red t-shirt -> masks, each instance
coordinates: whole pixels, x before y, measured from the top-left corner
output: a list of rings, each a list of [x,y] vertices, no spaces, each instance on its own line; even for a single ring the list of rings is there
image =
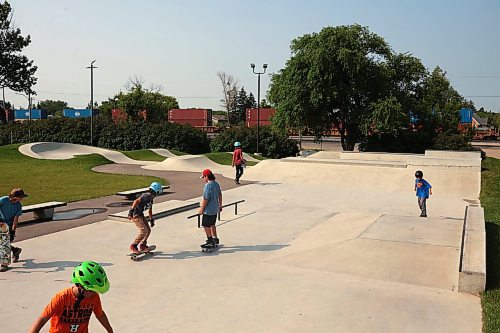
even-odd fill
[[[77,300],[74,295],[71,287],[60,292],[55,295],[43,311],[42,316],[51,318],[51,325],[49,333],[88,333],[88,327],[90,318],[93,312],[98,316],[101,316],[103,312],[99,295],[95,293],[89,297],[85,297],[81,302],[79,308],[76,310],[72,309]]]
[[[234,165],[241,165],[243,162],[243,153],[241,148],[236,148],[233,153],[233,161]]]

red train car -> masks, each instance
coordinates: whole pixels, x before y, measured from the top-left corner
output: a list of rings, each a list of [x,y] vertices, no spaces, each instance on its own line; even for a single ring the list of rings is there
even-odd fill
[[[272,116],[276,113],[276,109],[272,108],[261,108],[260,111],[260,115],[257,108],[250,108],[246,110],[246,126],[249,127],[257,126],[257,125],[259,121],[261,126],[267,126],[271,125],[271,121],[270,120]]]
[[[195,127],[212,127],[212,109],[173,109],[168,112],[168,121],[174,123],[185,124],[189,124]]]

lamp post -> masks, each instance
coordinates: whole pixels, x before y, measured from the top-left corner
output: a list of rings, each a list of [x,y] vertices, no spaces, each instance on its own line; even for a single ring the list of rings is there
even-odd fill
[[[258,77],[258,88],[257,107],[257,143],[256,154],[259,154],[259,142],[260,122],[260,75],[265,73],[268,65],[267,64],[263,64],[263,71],[261,72],[256,72],[255,69],[255,64],[251,62],[251,67],[253,71],[253,73],[257,75]]]
[[[91,118],[90,125],[90,144],[92,147],[93,143],[93,70],[98,67],[93,65],[96,60],[93,60],[90,66],[85,68],[92,70],[91,71],[91,103],[90,107],[91,115],[90,120]]]
[[[28,102],[29,121],[28,124],[29,124],[28,131],[29,140],[31,143],[31,130],[32,112],[32,101],[36,98],[32,97],[31,96],[31,90],[28,91],[28,96],[25,95],[17,92],[15,94],[22,96],[26,98]]]

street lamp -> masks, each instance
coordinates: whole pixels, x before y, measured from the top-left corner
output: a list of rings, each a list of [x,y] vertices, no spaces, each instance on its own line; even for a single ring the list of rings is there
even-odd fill
[[[256,64],[252,63],[250,64],[254,74],[258,75],[258,88],[257,107],[258,111],[257,112],[257,145],[256,154],[259,154],[259,142],[260,122],[260,75],[265,73],[268,65],[267,64],[263,64],[263,71],[261,72],[256,72],[255,69],[255,65]]]
[[[96,60],[93,60],[91,63],[90,67],[86,67],[86,68],[91,70],[91,108],[90,106],[91,112],[90,133],[90,144],[92,147],[93,143],[93,69],[98,68],[93,65]]]

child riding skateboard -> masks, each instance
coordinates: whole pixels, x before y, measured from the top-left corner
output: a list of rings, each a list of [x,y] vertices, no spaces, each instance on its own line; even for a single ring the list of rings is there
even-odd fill
[[[203,248],[214,248],[219,244],[219,240],[217,236],[216,225],[217,216],[220,211],[222,211],[222,194],[219,183],[214,180],[216,179],[213,173],[208,169],[203,170],[201,178],[205,179],[203,197],[199,211],[199,215],[202,215],[202,225],[207,237],[206,243],[200,246]]]
[[[147,240],[151,232],[151,230],[143,211],[148,210],[150,226],[154,228],[154,223],[152,207],[154,198],[162,193],[163,188],[161,184],[157,182],[153,182],[149,188],[149,192],[143,194],[137,199],[133,203],[129,211],[128,218],[133,221],[139,230],[139,233],[132,244],[130,246],[131,253],[137,253],[141,251],[145,251],[148,249]]]
[[[31,328],[30,333],[38,333],[46,323],[50,320],[50,328],[49,332],[67,332],[88,333],[88,327],[91,316],[93,312],[98,320],[108,333],[112,333],[113,330],[105,313],[102,308],[99,294],[104,294],[109,290],[110,286],[106,273],[100,264],[92,261],[85,261],[75,268],[73,273],[72,280],[74,286],[61,291],[55,295]]]

